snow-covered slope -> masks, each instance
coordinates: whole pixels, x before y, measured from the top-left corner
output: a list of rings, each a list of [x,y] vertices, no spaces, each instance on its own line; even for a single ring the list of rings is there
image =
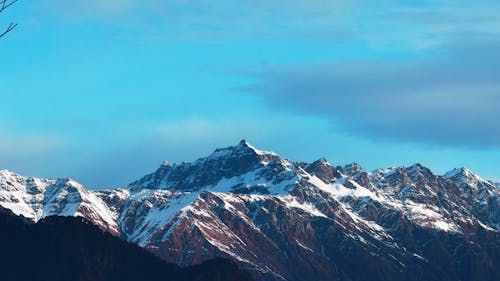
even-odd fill
[[[454,170],[441,177],[420,164],[367,171],[355,163],[343,166],[334,166],[324,158],[311,163],[302,163],[280,158],[276,153],[258,150],[244,140],[237,145],[217,150],[210,155],[191,163],[170,164],[166,162],[154,172],[130,184],[127,188],[96,191],[88,191],[72,180],[29,179],[9,172],[1,172],[0,205],[35,220],[48,215],[61,215],[82,216],[167,260],[184,266],[195,264],[217,257],[231,258],[262,280],[492,280],[488,274],[500,274],[493,269],[500,261],[494,253],[500,250],[500,187],[463,168]],[[478,257],[476,262],[467,261],[486,273],[478,279],[460,265],[466,258]]]
[[[314,274],[315,267],[324,268],[323,277],[334,275],[332,261],[338,259],[323,250],[333,245],[323,236],[329,233],[342,241],[350,241],[352,247],[374,252],[385,260],[398,260],[392,274],[426,259],[418,246],[410,252],[408,233],[416,227],[430,233],[448,233],[459,236],[477,230],[499,232],[498,188],[492,189],[487,181],[469,180],[467,187],[456,177],[434,175],[430,170],[419,164],[408,167],[397,167],[366,172],[356,163],[337,168],[323,158],[310,164],[293,162],[279,157],[276,153],[260,151],[243,140],[236,146],[216,150],[213,154],[192,163],[164,164],[155,172],[131,184],[128,188],[130,195],[120,204],[119,223],[123,237],[142,246],[167,260],[183,265],[195,264],[217,256],[231,258],[238,261],[245,267],[256,272],[265,278],[295,280],[302,274]],[[312,259],[314,255],[314,266],[295,265],[303,256]],[[476,190],[477,197],[469,197],[470,190]],[[295,260],[295,263],[283,264],[286,259]]]
[[[116,216],[112,213],[107,205],[94,193],[86,189],[82,185],[71,179],[50,179],[28,178],[9,171],[0,171],[0,206],[12,210],[15,214],[24,216],[36,222],[44,217],[56,215],[59,216],[79,216],[85,218],[104,229],[109,231],[115,235],[119,234],[119,228],[116,222]]]
[[[286,195],[289,189],[293,188],[298,177],[292,169],[294,165],[288,161],[282,160],[274,153],[257,150],[246,142],[242,141],[236,146],[217,150],[206,158],[202,158],[193,163],[184,163],[171,165],[165,162],[155,173],[146,176],[130,185],[126,191],[120,189],[97,192],[111,206],[117,206],[118,222],[121,228],[122,237],[144,247],[152,237],[163,232],[169,232],[176,221],[201,194],[207,191],[232,194],[237,193],[275,195]],[[116,198],[121,198],[119,205],[113,202]]]

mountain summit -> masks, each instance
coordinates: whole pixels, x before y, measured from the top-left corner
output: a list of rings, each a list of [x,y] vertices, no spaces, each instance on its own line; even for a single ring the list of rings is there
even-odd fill
[[[283,163],[277,154],[256,149],[246,141],[242,140],[238,145],[220,149],[216,149],[212,154],[207,157],[199,159],[192,163],[181,163],[170,165],[162,165],[155,173],[148,175],[137,181],[130,184],[128,188],[132,190],[151,189],[163,189],[174,190],[195,191],[210,186],[215,186],[222,180],[236,177],[262,169],[268,166],[276,167]]]
[[[500,188],[466,169],[457,169],[442,176],[419,164],[366,171],[358,164],[335,166],[324,158],[311,163],[295,162],[281,158],[276,153],[259,150],[243,140],[236,145],[216,150],[208,156],[189,163],[164,163],[154,172],[132,183],[125,189],[90,191],[71,180],[51,180],[27,178],[8,172],[0,172],[0,205],[33,220],[52,215],[83,217],[124,240],[135,243],[167,261],[183,266],[196,264],[219,257],[232,259],[251,272],[259,280],[498,280],[500,276]]]

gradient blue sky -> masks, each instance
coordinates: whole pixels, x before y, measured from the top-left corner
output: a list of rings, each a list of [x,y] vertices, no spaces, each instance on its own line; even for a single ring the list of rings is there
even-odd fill
[[[0,24],[19,23],[19,28],[0,41],[0,167],[32,176],[55,177],[73,177],[90,187],[122,186],[157,168],[162,161],[189,161],[208,154],[217,147],[232,145],[245,138],[259,148],[276,151],[283,156],[298,161],[311,161],[324,156],[337,165],[356,161],[367,169],[422,163],[440,174],[455,167],[466,166],[488,179],[500,180],[500,22],[498,1],[345,1],[341,0],[235,1],[41,0],[33,1],[21,0],[0,17]]]

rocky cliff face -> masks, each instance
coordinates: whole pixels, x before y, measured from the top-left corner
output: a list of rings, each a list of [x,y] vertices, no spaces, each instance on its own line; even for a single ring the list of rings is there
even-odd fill
[[[173,164],[165,163],[156,171],[131,184],[127,188],[101,191],[80,191],[73,194],[91,194],[86,197],[81,195],[70,211],[57,212],[64,204],[56,200],[58,208],[44,206],[55,206],[54,200],[44,200],[48,187],[34,193],[27,179],[21,177],[21,183],[13,184],[2,173],[0,205],[36,215],[27,216],[34,219],[49,215],[70,215],[83,216],[126,240],[137,244],[168,261],[184,266],[195,264],[218,257],[230,258],[262,280],[499,280],[500,274],[500,191],[497,185],[478,176],[464,168],[451,171],[443,176],[436,175],[422,165],[365,171],[357,164],[334,166],[324,159],[309,163],[298,163],[283,159],[274,153],[258,150],[244,140],[235,146],[217,150],[209,156],[190,163]],[[80,212],[81,206],[95,206],[92,211]],[[61,193],[56,198],[68,198],[70,191]],[[102,216],[90,215],[95,211]]]

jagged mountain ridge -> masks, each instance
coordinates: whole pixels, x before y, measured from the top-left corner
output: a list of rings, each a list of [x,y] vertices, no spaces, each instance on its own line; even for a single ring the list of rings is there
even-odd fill
[[[0,206],[11,210],[17,215],[21,215],[36,222],[43,218],[56,215],[59,216],[77,216],[85,218],[102,228],[115,235],[119,235],[119,228],[116,222],[116,215],[111,212],[107,204],[99,198],[95,192],[86,189],[80,184],[71,178],[61,179],[49,179],[31,178],[25,177],[9,171],[0,171]]]
[[[462,275],[473,281],[462,268],[451,259],[458,246],[468,256],[477,255],[468,243],[481,244],[482,262],[488,264],[482,280],[491,280],[499,275],[490,265],[499,263],[498,257],[489,252],[499,250],[499,191],[497,186],[465,169],[457,169],[443,176],[435,175],[422,165],[365,171],[355,163],[341,167],[332,165],[324,158],[310,164],[294,162],[280,158],[277,154],[258,150],[243,140],[235,146],[217,150],[209,156],[190,163],[171,164],[165,163],[155,172],[131,184],[127,188],[90,192],[108,207],[105,211],[118,227],[118,233],[124,239],[137,244],[167,260],[184,266],[194,264],[217,257],[231,258],[263,280],[376,280],[396,277],[410,280],[455,280]],[[430,242],[442,244],[438,253],[432,248],[427,248]],[[0,204],[13,206],[0,191]],[[353,258],[363,261],[362,265],[352,264]],[[377,265],[367,270],[366,263]],[[114,229],[99,221],[105,228]],[[441,264],[444,256],[447,264]]]

